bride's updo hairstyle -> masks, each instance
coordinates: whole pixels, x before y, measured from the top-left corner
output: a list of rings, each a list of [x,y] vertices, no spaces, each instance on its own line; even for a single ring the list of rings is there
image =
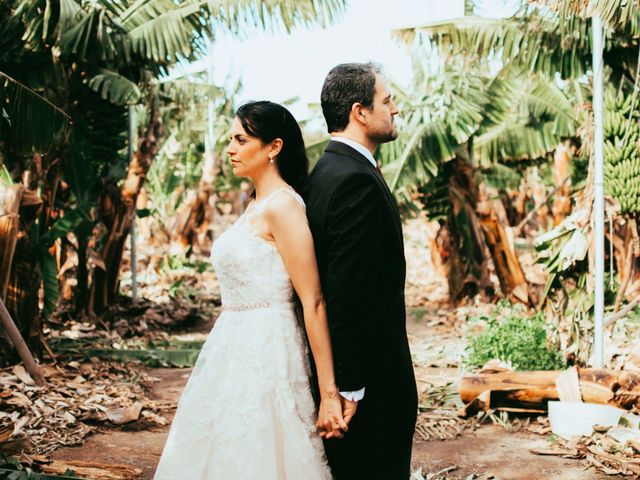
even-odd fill
[[[299,125],[293,116],[284,106],[268,101],[254,101],[245,104],[238,108],[236,115],[247,134],[267,144],[278,138],[282,140],[283,146],[275,161],[277,167],[281,177],[299,193],[303,192],[307,181],[308,173],[308,159],[306,155],[303,137]]]

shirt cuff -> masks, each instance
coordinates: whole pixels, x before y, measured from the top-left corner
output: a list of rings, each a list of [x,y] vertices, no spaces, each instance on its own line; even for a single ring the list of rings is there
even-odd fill
[[[363,399],[364,397],[365,392],[365,388],[355,391],[341,391],[339,392],[341,396],[350,401],[357,402]]]

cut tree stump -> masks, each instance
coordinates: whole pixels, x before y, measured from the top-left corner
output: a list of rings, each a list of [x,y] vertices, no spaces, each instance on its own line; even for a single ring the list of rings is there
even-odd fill
[[[535,412],[546,411],[548,400],[560,400],[555,381],[564,371],[533,371],[523,372],[505,371],[501,372],[466,375],[460,380],[459,393],[464,403],[479,406],[474,408],[468,405],[458,413],[462,416],[471,416],[480,409],[486,410],[491,409],[522,412]],[[590,369],[578,369],[579,383],[582,401],[589,403],[607,404],[627,409],[640,406],[640,374],[628,371],[617,371]],[[475,401],[480,397],[482,402]]]

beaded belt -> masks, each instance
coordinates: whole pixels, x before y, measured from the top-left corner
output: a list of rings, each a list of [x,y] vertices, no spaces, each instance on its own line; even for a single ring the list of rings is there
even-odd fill
[[[244,311],[253,310],[271,307],[271,302],[263,302],[265,303],[249,304],[222,304],[222,311]]]

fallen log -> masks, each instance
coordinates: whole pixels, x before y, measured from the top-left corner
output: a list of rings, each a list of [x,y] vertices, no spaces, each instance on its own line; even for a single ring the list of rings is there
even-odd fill
[[[459,391],[461,400],[466,404],[474,404],[485,410],[490,409],[524,412],[538,412],[546,410],[548,401],[560,399],[555,381],[564,371],[530,371],[526,372],[502,371],[467,375],[460,380]],[[591,369],[577,369],[582,402],[605,404],[627,409],[634,407],[640,408],[640,374],[628,371],[615,371]],[[471,416],[479,410],[468,405],[459,412],[461,416]],[[480,397],[482,401],[475,401]]]

